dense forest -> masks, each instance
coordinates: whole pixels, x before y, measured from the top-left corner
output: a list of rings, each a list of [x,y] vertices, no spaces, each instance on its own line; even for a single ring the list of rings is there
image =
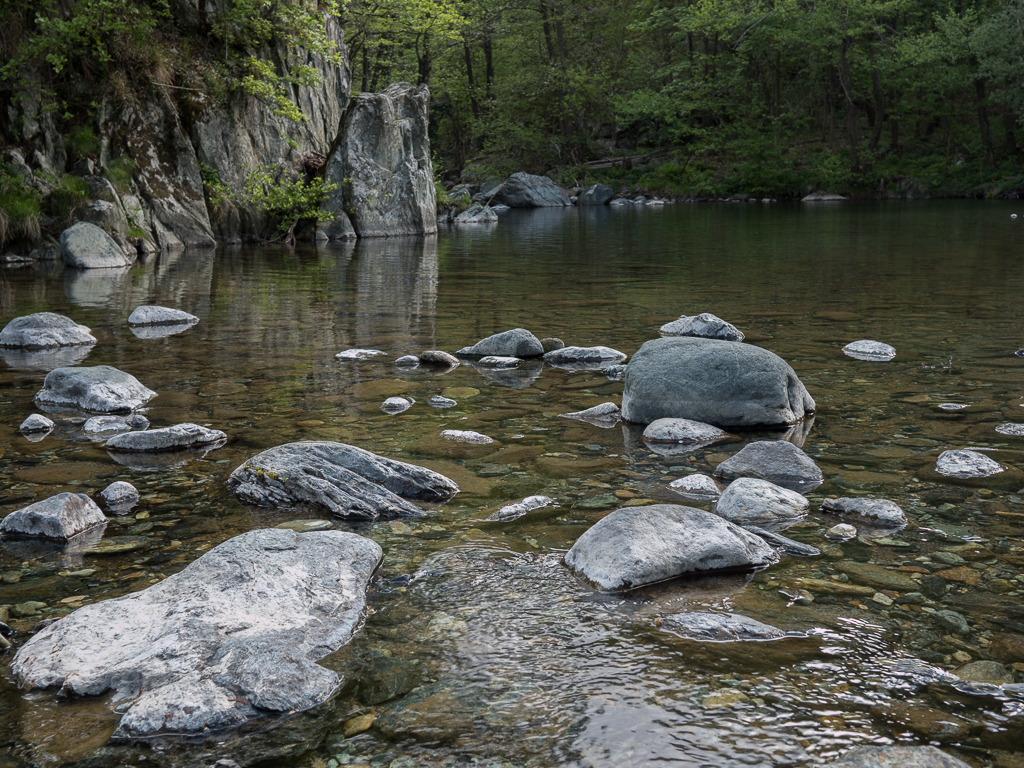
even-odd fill
[[[1022,186],[1019,142],[1024,142],[1024,0],[347,0],[7,0],[0,11],[0,108],[34,99],[51,111],[70,147],[89,152],[89,116],[103,105],[130,101],[156,88],[188,111],[242,89],[291,119],[302,120],[289,91],[316,78],[312,55],[348,59],[352,92],[377,91],[398,80],[429,85],[431,92],[430,130],[436,173],[444,181],[490,178],[518,170],[545,172],[567,185],[605,180],[622,187],[684,195],[786,195],[817,188],[867,195],[1015,195]],[[339,19],[345,42],[341,48],[325,33],[325,16]],[[0,137],[5,145],[17,144],[16,125]],[[267,53],[283,41],[288,56]]]

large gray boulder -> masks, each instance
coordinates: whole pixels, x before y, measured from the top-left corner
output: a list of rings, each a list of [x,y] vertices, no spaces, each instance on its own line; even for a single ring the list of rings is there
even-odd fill
[[[182,423],[168,427],[150,430],[129,432],[116,435],[106,442],[105,449],[113,451],[136,452],[159,452],[201,448],[210,446],[221,445],[226,441],[227,435],[221,431],[207,428],[191,423]]]
[[[55,690],[59,696],[97,696],[111,692],[107,705],[121,716],[115,737],[143,737],[166,733],[196,733],[233,726],[263,714],[302,711],[330,699],[342,681],[339,674],[314,663],[348,642],[364,618],[366,588],[383,555],[379,546],[369,539],[339,530],[304,533],[275,529],[250,531],[218,545],[180,572],[143,591],[82,607],[36,634],[19,649],[11,668],[22,687]]]
[[[11,513],[0,522],[0,536],[33,537],[60,540],[65,540],[89,530],[106,524],[107,519],[98,506],[87,495],[64,492],[35,503]]]
[[[678,319],[665,324],[659,329],[662,336],[684,336],[708,338],[739,342],[745,338],[744,334],[731,324],[710,313],[702,313],[695,316],[682,316]]]
[[[666,417],[684,418],[724,427],[782,426],[795,423],[814,412],[815,403],[791,367],[774,353],[750,345],[712,339],[685,337],[670,337],[647,341],[634,355],[626,368],[622,407],[623,417],[630,421],[645,424]]]
[[[13,319],[0,332],[0,347],[36,350],[73,346],[92,345],[98,342],[87,327],[76,323],[66,316],[48,312],[41,312]]]
[[[714,512],[720,516],[739,525],[755,523],[774,523],[793,522],[807,515],[809,511],[809,503],[805,497],[798,493],[781,487],[767,481],[753,478],[740,478],[731,483],[721,495],[714,507]]]
[[[715,477],[729,481],[744,477],[760,479],[788,489],[806,492],[818,487],[825,481],[820,469],[810,457],[799,448],[787,441],[778,441],[758,441],[749,444],[737,453],[717,466],[714,472]]]
[[[970,768],[969,764],[932,746],[905,746],[888,745],[884,746],[862,746],[854,748],[839,759],[826,764],[828,768]]]
[[[712,513],[680,505],[660,504],[619,509],[606,516],[582,535],[565,556],[565,562],[572,572],[604,591],[623,591],[685,575],[725,570],[750,570],[776,562],[779,556],[762,539]]]
[[[327,198],[325,210],[346,214],[358,237],[377,237],[430,234],[437,231],[436,200],[427,124],[429,90],[426,85],[416,86],[407,83],[396,83],[379,93],[360,93],[351,100],[342,120],[338,139],[330,154],[325,174],[326,182],[337,184],[337,189]],[[344,237],[347,233],[339,229],[337,236]]]
[[[458,350],[456,354],[463,357],[503,356],[523,358],[538,357],[544,354],[543,346],[538,338],[528,330],[520,328],[516,328],[484,338],[472,346]]]
[[[509,177],[491,197],[491,204],[507,205],[512,208],[559,207],[572,205],[567,192],[545,176],[540,176],[519,172]]]
[[[121,267],[129,266],[132,262],[121,247],[101,228],[88,222],[78,222],[62,232],[59,238],[62,256],[65,266],[83,269]]]
[[[136,409],[157,394],[143,385],[133,376],[110,366],[56,368],[44,378],[43,388],[35,395],[36,402],[41,405],[76,408],[82,410],[109,413],[126,412]]]
[[[614,196],[614,192],[613,188],[605,184],[595,184],[581,192],[578,198],[577,204],[581,206],[600,206],[607,205]]]
[[[447,501],[459,491],[459,487],[447,477],[421,467],[385,458],[347,444],[323,441],[304,441],[281,445],[259,453],[238,467],[228,479],[227,486],[244,502],[261,506],[291,506],[306,504],[327,510],[340,518],[375,519],[381,516],[419,516],[423,511],[408,500],[439,502]]]

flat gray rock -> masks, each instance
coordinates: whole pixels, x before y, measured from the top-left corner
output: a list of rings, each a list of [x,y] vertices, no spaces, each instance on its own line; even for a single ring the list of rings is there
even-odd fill
[[[1024,424],[1016,423],[1004,423],[996,426],[995,431],[999,433],[1011,436],[1024,436]]]
[[[821,470],[808,455],[791,443],[784,441],[757,441],[746,446],[740,451],[717,466],[714,472],[715,477],[729,481],[742,477],[757,478],[791,490],[807,492],[821,485],[824,480]]]
[[[351,348],[335,354],[336,359],[345,361],[354,360],[354,361],[371,359],[379,355],[386,354],[381,350],[373,349]]]
[[[853,518],[858,521],[876,526],[891,527],[901,527],[907,525],[907,519],[902,509],[892,501],[885,499],[851,498],[846,497],[834,499],[825,499],[821,507],[821,511],[843,517]]]
[[[621,364],[623,365],[617,365],[609,366],[600,370],[601,373],[610,379],[616,381],[622,380],[624,378],[627,365]]]
[[[87,222],[78,222],[62,232],[59,239],[62,258],[65,266],[79,269],[110,268],[130,266],[132,262],[121,248],[102,228]]]
[[[35,396],[36,402],[41,405],[76,408],[87,411],[114,413],[131,411],[156,396],[155,392],[144,386],[133,376],[110,366],[60,368],[53,370],[45,377],[42,389]]]
[[[409,501],[445,502],[459,491],[459,487],[445,476],[418,466],[385,458],[347,444],[323,441],[305,441],[285,444],[264,451],[249,459],[233,472],[227,482],[228,487],[244,502],[260,506],[284,507],[305,504],[328,510],[337,517],[373,519],[383,516],[420,516],[424,511]]]
[[[606,402],[582,411],[559,414],[559,417],[585,421],[602,426],[612,426],[621,420],[621,413],[617,405],[612,402]]]
[[[440,433],[440,437],[446,440],[471,444],[489,444],[495,442],[491,437],[472,431],[450,430],[445,430]]]
[[[970,765],[932,746],[863,746],[852,749],[838,760],[825,764],[830,768],[971,768]]]
[[[489,355],[475,361],[476,365],[482,368],[503,369],[510,369],[519,367],[524,361],[516,357]]]
[[[815,403],[791,367],[775,354],[755,346],[719,340],[688,337],[668,337],[645,342],[626,367],[622,406],[623,418],[643,425],[665,417],[692,419],[724,428],[736,427],[779,426],[797,423],[815,411]]]
[[[88,327],[76,323],[66,316],[48,312],[41,312],[13,319],[0,332],[0,347],[33,350],[38,350],[89,345],[94,345],[97,341]]]
[[[742,526],[745,530],[758,536],[771,545],[780,549],[787,554],[803,557],[813,557],[821,555],[821,551],[815,547],[791,539],[776,532],[752,525],[747,524]]]
[[[0,536],[34,537],[58,540],[65,540],[89,530],[106,524],[107,519],[97,505],[87,495],[72,493],[61,493],[10,513],[0,523]]]
[[[859,360],[884,362],[893,359],[896,354],[896,349],[887,344],[871,340],[859,340],[848,344],[844,346],[842,351],[848,356]]]
[[[626,354],[605,346],[582,347],[576,346],[569,346],[544,353],[544,362],[554,367],[572,370],[599,370],[615,364],[619,364],[628,358]]]
[[[450,353],[440,350],[428,350],[420,353],[418,357],[418,362],[427,365],[438,367],[455,367],[461,364],[459,359]]]
[[[328,700],[342,682],[339,674],[314,663],[348,642],[363,620],[367,585],[383,556],[380,547],[369,539],[348,532],[328,531],[299,534],[288,530],[266,529],[247,532],[217,546],[179,572],[140,592],[83,606],[26,641],[13,660],[12,671],[23,688],[57,690],[61,696],[95,696],[112,693],[106,705],[121,715],[115,737],[146,737],[163,733],[188,734],[235,726],[260,715],[302,711]]]
[[[643,432],[643,438],[646,442],[659,443],[677,443],[707,445],[728,437],[728,433],[712,425],[687,419],[675,418],[663,418],[656,420],[648,425]]]
[[[172,451],[203,448],[224,443],[228,436],[222,431],[207,428],[191,423],[182,423],[173,426],[143,431],[137,431],[116,435],[108,440],[105,445],[107,450],[139,453]]]
[[[938,458],[936,464],[936,470],[939,474],[962,479],[986,477],[1003,472],[1005,468],[991,458],[980,452],[969,450],[946,450]]]
[[[801,198],[801,202],[836,202],[848,199],[840,194],[824,191],[815,191]]]
[[[722,489],[712,477],[701,474],[692,474],[669,483],[668,486],[671,490],[687,500],[702,502],[715,501],[720,497]]]
[[[534,495],[509,504],[502,507],[487,519],[491,521],[509,522],[523,516],[529,512],[546,507],[554,503],[554,499],[541,495]]]
[[[140,499],[140,495],[137,489],[130,483],[123,481],[117,481],[104,488],[100,493],[108,507],[117,511],[122,511],[138,503]]]
[[[612,592],[632,589],[678,577],[725,570],[752,570],[778,561],[778,554],[760,538],[712,513],[679,505],[659,504],[650,506],[621,508],[606,516],[582,535],[565,556],[565,563],[573,573],[604,591]]]
[[[479,357],[494,356],[524,358],[539,357],[544,354],[543,346],[538,338],[528,330],[520,328],[516,328],[484,338],[472,346],[459,351],[459,356],[472,357]]]
[[[797,492],[780,487],[764,480],[747,477],[742,477],[731,483],[721,495],[714,507],[714,512],[724,518],[740,525],[755,523],[777,523],[797,520],[809,514],[809,504],[806,498]]]
[[[445,409],[457,406],[458,402],[455,400],[440,395],[436,395],[429,398],[427,402],[432,407],[439,409]]]
[[[702,611],[691,611],[663,617],[661,624],[661,629],[688,639],[711,642],[764,641],[786,637],[787,633],[777,628],[737,614]]]
[[[23,421],[18,430],[24,433],[30,433],[47,432],[51,430],[55,427],[55,423],[48,418],[40,414],[32,414]]]
[[[131,428],[125,419],[119,416],[109,416],[97,416],[89,418],[83,425],[83,431],[92,438],[102,440],[117,434],[130,431]]]
[[[710,313],[702,313],[695,316],[683,316],[662,326],[658,331],[664,336],[683,336],[708,338],[736,342],[742,342],[745,337],[735,326]]]
[[[159,325],[193,325],[199,322],[199,318],[186,312],[176,309],[153,305],[146,305],[135,308],[128,318],[129,325],[136,326]]]

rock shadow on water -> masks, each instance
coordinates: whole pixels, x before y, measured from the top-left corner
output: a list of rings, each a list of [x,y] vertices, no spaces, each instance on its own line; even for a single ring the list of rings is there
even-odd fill
[[[0,548],[5,554],[22,562],[58,558],[61,566],[66,568],[79,566],[83,563],[84,555],[96,545],[103,537],[107,525],[99,525],[69,538],[65,541],[38,538],[5,536],[0,541]]]
[[[132,469],[148,471],[158,471],[174,469],[185,465],[191,462],[201,460],[210,452],[226,445],[227,439],[216,443],[196,449],[165,451],[154,453],[111,451],[107,451],[108,455],[117,463]]]
[[[143,340],[152,340],[164,338],[178,334],[189,330],[199,323],[198,317],[195,321],[175,324],[147,325],[131,325],[129,328],[134,336]]]
[[[543,360],[524,360],[519,367],[508,369],[498,369],[481,366],[472,360],[464,361],[470,365],[485,378],[498,385],[514,389],[525,389],[532,385],[540,375],[544,367]]]
[[[0,357],[9,368],[13,370],[48,372],[57,368],[76,366],[85,360],[92,351],[95,344],[36,350],[5,348],[0,348]]]

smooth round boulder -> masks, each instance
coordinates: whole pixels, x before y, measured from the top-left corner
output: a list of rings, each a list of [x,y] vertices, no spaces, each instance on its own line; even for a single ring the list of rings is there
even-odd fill
[[[787,441],[779,441],[759,441],[748,444],[740,451],[717,466],[714,472],[715,477],[729,481],[742,477],[757,478],[791,490],[806,492],[818,487],[825,481],[820,469],[809,456],[799,448]]]
[[[0,523],[0,535],[7,536],[52,539],[62,541],[107,523],[107,519],[97,505],[86,495],[64,492],[32,504],[9,514]]]
[[[414,355],[407,355],[397,358],[394,362],[395,365],[401,367],[415,367],[419,365],[419,358]]]
[[[222,444],[228,436],[222,431],[207,428],[191,423],[182,423],[173,426],[149,430],[128,432],[114,436],[106,442],[105,449],[113,451],[148,453],[192,449]]]
[[[610,513],[582,535],[565,556],[564,562],[574,574],[606,592],[629,590],[682,576],[721,571],[748,571],[772,564],[778,560],[777,552],[759,537],[711,513],[680,505],[658,504],[623,508]]]
[[[516,328],[487,337],[470,347],[459,350],[458,356],[475,357],[498,356],[523,358],[539,357],[544,354],[543,346],[540,340],[528,330],[520,328]]]
[[[844,497],[835,499],[825,499],[820,508],[822,512],[833,514],[842,517],[852,518],[866,524],[883,527],[901,527],[907,525],[907,519],[905,514],[899,506],[890,500],[884,499],[852,498]]]
[[[977,451],[969,450],[946,450],[938,457],[935,469],[941,475],[963,479],[978,478],[991,476],[1005,471],[1004,467],[989,457]]]
[[[872,361],[883,362],[888,361],[894,358],[896,354],[896,349],[890,345],[884,343],[871,340],[861,340],[852,342],[843,347],[843,353],[852,358],[864,361]]]
[[[176,309],[153,305],[144,305],[136,308],[129,316],[128,321],[130,326],[161,325],[176,325],[183,324],[192,325],[200,322],[198,317],[183,311]]]
[[[668,486],[671,490],[687,500],[701,502],[714,502],[720,497],[722,489],[712,477],[701,474],[692,474],[669,483]]]
[[[84,269],[122,267],[130,266],[132,262],[121,247],[101,228],[89,222],[78,222],[62,232],[59,239],[62,258],[66,267]]]
[[[140,499],[140,495],[138,491],[132,484],[125,481],[115,481],[102,490],[100,494],[110,508],[120,511],[133,506],[138,503]]]
[[[745,338],[744,334],[731,324],[710,313],[702,313],[695,316],[683,316],[662,326],[658,331],[664,336],[683,336],[708,338],[736,342],[742,342]]]
[[[55,427],[55,423],[48,418],[40,414],[32,414],[23,421],[19,428],[20,432],[29,434],[43,432],[49,432]]]
[[[678,443],[707,445],[727,437],[728,433],[712,425],[687,419],[675,418],[662,418],[653,422],[646,427],[643,433],[643,438],[646,442],[657,443]]]
[[[853,538],[857,536],[857,529],[852,525],[844,523],[840,523],[829,529],[825,534],[826,538],[835,541],[845,541]]]
[[[740,525],[763,523],[778,523],[795,521],[807,515],[809,511],[809,503],[801,494],[778,486],[763,480],[744,477],[736,480],[727,487],[714,506],[714,512],[725,519]]]
[[[59,407],[67,407],[90,411],[109,413],[127,412],[139,407],[158,394],[143,385],[133,376],[110,366],[57,368],[46,375],[42,388],[34,397],[38,404]]]
[[[791,367],[774,353],[754,346],[719,340],[690,337],[668,337],[645,342],[626,367],[622,411],[626,420],[646,425],[660,418],[685,418],[725,428],[734,427],[784,426],[796,423],[815,411],[815,403]]]
[[[420,353],[417,359],[420,364],[436,367],[440,367],[451,368],[460,365],[459,359],[453,355],[442,350],[427,350]]]
[[[41,312],[13,319],[0,332],[0,347],[34,350],[90,345],[94,345],[97,341],[88,327],[76,323],[66,316],[49,312]]]
[[[403,412],[411,407],[415,401],[410,398],[397,396],[387,398],[381,405],[380,409],[386,413],[393,415]]]

